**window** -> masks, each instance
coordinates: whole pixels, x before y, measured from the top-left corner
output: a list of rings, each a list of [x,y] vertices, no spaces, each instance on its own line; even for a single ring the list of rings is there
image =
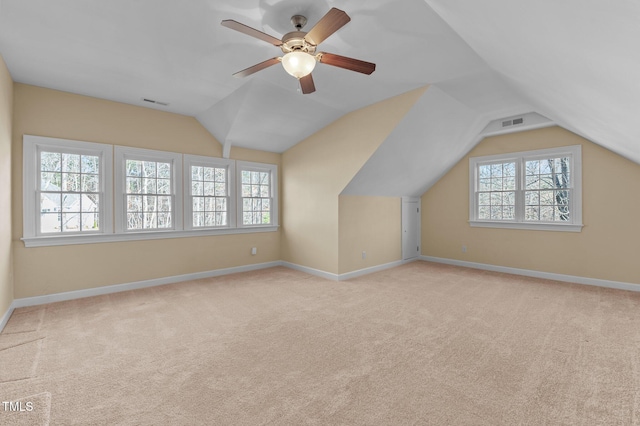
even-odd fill
[[[278,226],[277,165],[266,164],[70,140],[23,135],[23,240],[26,247],[169,238],[276,231]]]
[[[230,160],[190,155],[185,155],[185,180],[190,200],[186,202],[186,211],[187,227],[193,229],[235,227],[235,206],[231,198],[231,189],[235,187],[235,176],[234,161]]]
[[[470,158],[470,226],[506,227],[528,229],[580,231],[582,226],[581,177],[581,146],[572,146],[560,148],[516,153],[510,154]]]
[[[180,154],[116,146],[115,151],[116,193],[116,232],[139,232],[177,230],[182,229],[182,220],[181,171],[182,159]]]
[[[477,218],[480,220],[515,220],[515,214],[516,169],[516,161],[482,164],[478,165],[478,213]]]
[[[237,161],[238,179],[238,196],[239,204],[238,227],[273,226],[277,225],[277,197],[275,196],[277,185],[277,167],[273,165]]]
[[[525,160],[525,212],[524,217],[525,221],[566,222],[571,222],[572,211],[571,200],[572,187],[570,183],[571,167],[571,158],[563,155],[555,158],[545,158]]]
[[[111,232],[111,184],[112,175],[110,170],[112,147],[107,145],[25,135],[23,140],[24,168],[23,188],[24,230],[24,237],[37,237],[70,236]]]

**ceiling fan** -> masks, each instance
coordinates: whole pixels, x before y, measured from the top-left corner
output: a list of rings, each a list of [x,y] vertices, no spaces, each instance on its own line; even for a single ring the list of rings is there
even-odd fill
[[[323,16],[309,32],[301,31],[308,19],[300,14],[292,16],[291,21],[296,30],[286,34],[280,39],[233,20],[222,20],[221,25],[267,42],[281,48],[284,56],[272,58],[233,74],[236,77],[245,77],[280,62],[288,73],[299,80],[303,95],[315,92],[315,85],[311,74],[317,62],[363,73],[368,75],[375,71],[376,64],[325,52],[316,52],[317,46],[352,19],[345,12],[333,7],[328,13]]]

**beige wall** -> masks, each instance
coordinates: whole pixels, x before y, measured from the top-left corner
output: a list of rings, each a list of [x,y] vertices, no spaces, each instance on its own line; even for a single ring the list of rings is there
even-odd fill
[[[221,156],[221,145],[199,124],[195,118],[22,84],[14,84],[13,168],[13,214],[14,298],[20,298],[199,272],[244,265],[280,260],[280,231],[276,232],[110,243],[75,245],[56,247],[26,248],[20,240],[22,234],[22,135],[27,134],[88,141],[217,157]],[[280,165],[282,155],[237,148],[231,151],[232,158]],[[251,247],[259,248],[256,257],[250,254]]]
[[[348,114],[283,153],[283,241],[282,254],[285,261],[331,273],[339,273],[339,194],[425,91],[425,87],[380,102]]]
[[[332,273],[343,274],[401,259],[401,203],[400,198],[348,196],[339,194],[427,88],[417,89],[348,114],[281,155],[232,147],[231,158],[278,164],[280,168],[282,234],[278,232],[32,248],[25,248],[20,239],[22,235],[22,134],[31,134],[220,157],[222,147],[194,118],[21,84],[14,84],[0,57],[0,200],[5,207],[0,218],[0,313],[5,312],[13,299],[280,260]],[[637,219],[640,201],[640,166],[558,127],[487,138],[422,196],[422,255],[640,284],[640,269],[635,268],[640,223]],[[468,224],[468,157],[577,144],[583,146],[583,229],[581,233],[472,228]],[[251,256],[250,247],[258,247],[258,256]]]
[[[422,254],[430,256],[569,275],[640,284],[640,269],[638,265],[638,242],[640,238],[640,166],[559,127],[544,129],[486,138],[422,197]],[[471,228],[468,223],[469,157],[572,145],[582,144],[583,176],[583,229],[581,233],[480,228]],[[466,244],[467,252],[462,254],[461,246]]]
[[[387,197],[353,196],[340,195],[339,200],[339,273],[341,274],[401,260],[401,198]],[[366,252],[366,258],[362,258],[362,251]]]
[[[0,318],[5,314],[13,300],[13,276],[11,212],[11,160],[12,148],[11,143],[13,96],[13,81],[1,55],[0,57]]]

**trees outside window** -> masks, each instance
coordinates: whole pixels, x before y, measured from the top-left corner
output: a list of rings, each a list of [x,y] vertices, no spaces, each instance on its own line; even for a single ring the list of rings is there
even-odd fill
[[[111,232],[111,200],[112,174],[110,169],[112,154],[112,149],[110,145],[25,135],[23,139],[24,171],[25,178],[23,182],[24,236],[28,238],[41,236],[45,237],[97,234]]]
[[[582,227],[581,200],[581,146],[573,146],[561,148],[470,158],[470,226],[503,227],[534,229],[579,231]]]
[[[277,181],[277,170],[276,166],[267,164],[244,162],[239,161],[237,165],[238,175],[238,208],[239,212],[238,219],[238,226],[245,227],[268,226],[277,225],[277,199],[276,195]]]
[[[277,165],[95,143],[26,135],[23,138],[23,240],[27,247],[208,235],[276,231],[278,226]]]

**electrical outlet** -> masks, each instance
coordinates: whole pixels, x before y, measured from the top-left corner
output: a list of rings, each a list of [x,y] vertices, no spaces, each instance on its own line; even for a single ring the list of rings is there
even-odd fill
[[[258,254],[257,253],[257,248],[255,247],[254,246],[251,250],[251,254],[254,255]]]
[[[362,251],[362,259],[366,259],[366,251]]]
[[[466,245],[462,245],[462,252],[465,253],[467,252],[467,247]]]

